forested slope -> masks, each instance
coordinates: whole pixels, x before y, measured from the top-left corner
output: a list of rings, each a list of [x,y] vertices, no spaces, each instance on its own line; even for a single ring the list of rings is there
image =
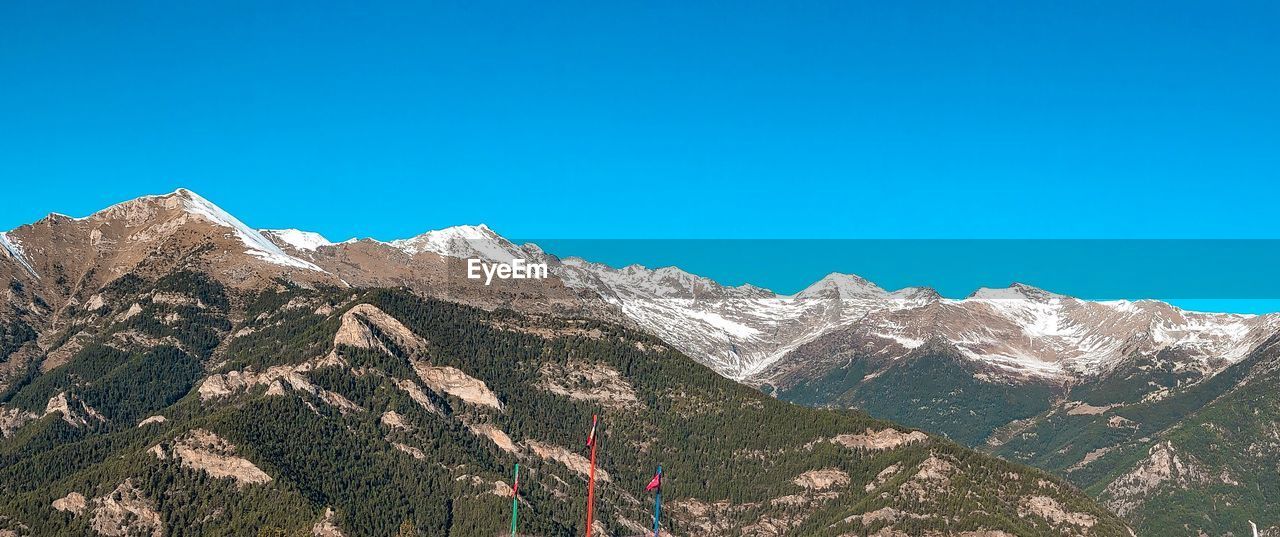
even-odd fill
[[[497,535],[509,525],[511,469],[521,462],[521,532],[530,535],[580,535],[585,501],[585,439],[592,414],[601,415],[598,523],[602,535],[638,535],[649,522],[651,499],[642,492],[658,463],[666,468],[664,526],[676,535],[862,535],[878,532],[918,535],[997,530],[1019,535],[1128,535],[1122,523],[1079,491],[1047,474],[853,412],[813,409],[781,402],[724,378],[649,336],[606,323],[485,311],[392,289],[306,289],[282,281],[261,292],[235,293],[197,272],[177,272],[153,281],[130,276],[104,288],[101,306],[73,311],[77,351],[55,367],[32,366],[0,396],[7,432],[0,450],[0,526],[17,535],[124,534],[341,534]]]

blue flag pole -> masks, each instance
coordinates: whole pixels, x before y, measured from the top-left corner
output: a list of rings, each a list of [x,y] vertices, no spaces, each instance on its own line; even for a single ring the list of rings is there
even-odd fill
[[[519,471],[519,463],[515,463],[515,467],[512,490],[513,490],[512,516],[511,523],[511,537],[516,537],[518,518]]]
[[[655,500],[655,509],[653,523],[653,531],[654,529],[653,537],[659,537],[661,501],[661,485],[660,482],[656,491]],[[657,470],[657,474],[660,480],[662,472],[662,468],[660,464]]]

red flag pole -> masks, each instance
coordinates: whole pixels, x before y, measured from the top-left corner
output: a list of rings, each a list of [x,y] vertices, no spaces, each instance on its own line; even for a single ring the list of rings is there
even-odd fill
[[[596,433],[596,429],[598,416],[593,414],[592,430],[589,438],[590,448],[590,467],[588,489],[588,496],[586,526],[586,537],[591,537],[592,533],[595,477],[597,444]]]

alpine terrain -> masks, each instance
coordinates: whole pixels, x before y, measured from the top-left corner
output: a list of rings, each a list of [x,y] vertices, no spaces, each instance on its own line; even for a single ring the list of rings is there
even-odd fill
[[[1016,284],[950,300],[925,287],[888,291],[854,275],[832,274],[792,296],[750,286],[730,287],[674,268],[612,267],[512,243],[483,225],[453,227],[394,242],[358,239],[335,243],[305,230],[255,230],[190,190],[129,200],[80,219],[56,214],[1,234],[0,386],[0,535],[135,534],[497,535],[507,530],[512,466],[521,463],[522,535],[577,535],[582,531],[588,461],[583,447],[592,414],[601,415],[597,535],[639,535],[648,526],[652,499],[643,492],[656,464],[664,466],[665,529],[675,535],[1131,535],[1244,535],[1253,520],[1262,534],[1280,535],[1279,317],[1192,313],[1155,301],[1091,302]],[[468,259],[547,263],[549,278],[504,280],[491,286],[465,277]]]

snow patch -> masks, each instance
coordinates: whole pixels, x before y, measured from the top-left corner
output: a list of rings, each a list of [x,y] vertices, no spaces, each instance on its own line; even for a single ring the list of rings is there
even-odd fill
[[[330,246],[334,244],[318,233],[298,230],[296,229],[280,229],[276,230],[261,230],[262,233],[267,234],[274,237],[296,249],[306,251],[313,251],[322,246]]]
[[[0,232],[0,250],[3,250],[7,255],[13,259],[34,277],[39,279],[39,275],[29,263],[26,258],[20,242],[14,237],[5,232]]]
[[[758,335],[760,331],[747,325],[729,320],[720,315],[713,312],[701,311],[689,309],[686,313],[689,317],[700,320],[717,329],[722,331],[731,336],[741,338],[749,338]]]
[[[867,280],[855,275],[836,273],[831,273],[794,296],[801,299],[826,297],[837,298],[843,300],[854,299],[883,298],[889,293]]]
[[[195,193],[185,189],[178,189],[175,193],[182,202],[185,210],[192,215],[198,216],[218,225],[231,228],[237,236],[247,247],[247,253],[270,263],[309,270],[324,272],[320,267],[289,255],[261,234],[222,209]]]
[[[470,258],[474,257],[492,261],[509,262],[515,258],[524,256],[524,252],[494,232],[484,224],[474,225],[464,225],[431,231],[412,238],[395,240],[386,244],[412,255],[427,252],[449,257],[462,258]]]

